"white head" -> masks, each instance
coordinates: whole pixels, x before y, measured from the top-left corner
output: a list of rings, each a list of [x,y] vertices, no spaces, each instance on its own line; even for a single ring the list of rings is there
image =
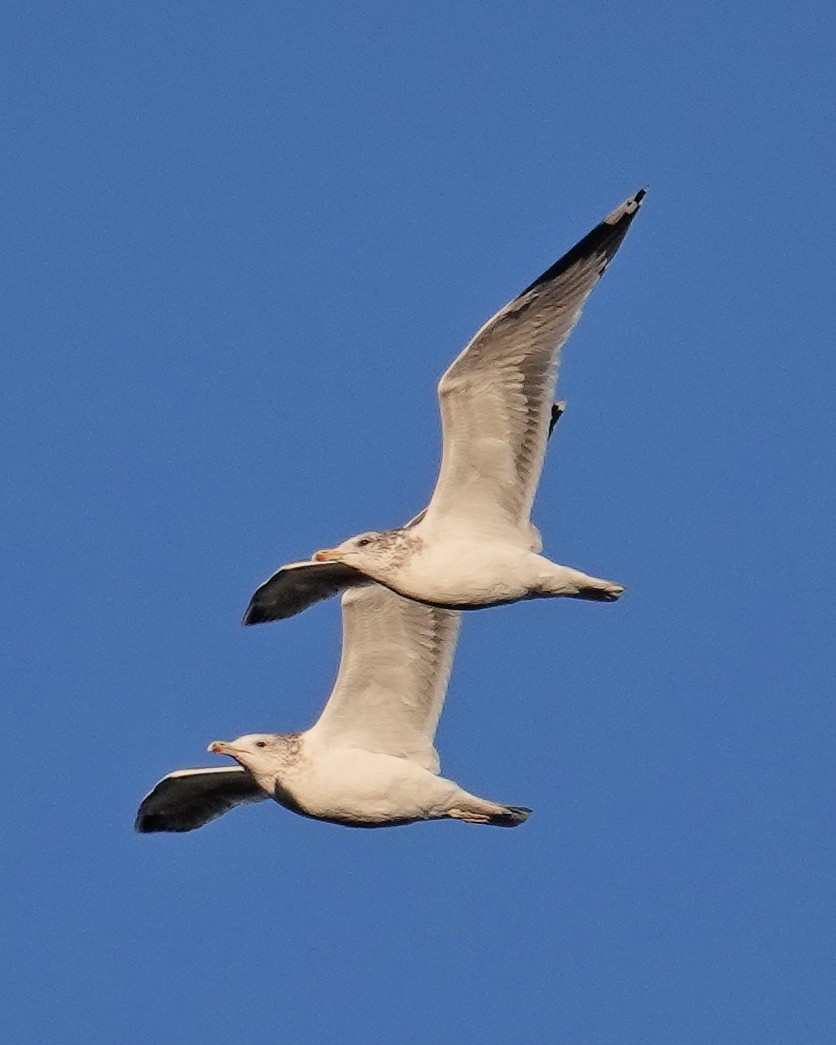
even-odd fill
[[[231,742],[214,741],[207,747],[209,752],[231,756],[242,766],[257,775],[261,773],[273,773],[288,760],[289,738],[287,734],[250,734],[242,736]]]
[[[334,548],[324,549],[314,553],[313,558],[319,562],[336,561],[352,567],[374,578],[398,567],[407,555],[416,538],[402,530],[389,530],[362,533],[343,542]]]

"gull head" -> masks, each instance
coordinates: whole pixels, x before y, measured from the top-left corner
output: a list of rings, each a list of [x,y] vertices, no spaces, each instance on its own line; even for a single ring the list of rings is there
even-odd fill
[[[319,562],[339,562],[361,571],[375,579],[399,567],[415,542],[416,538],[402,529],[377,532],[367,532],[348,539],[336,547],[317,551],[312,557]]]
[[[285,736],[274,734],[252,734],[242,736],[233,741],[224,741],[216,740],[209,744],[207,750],[212,753],[230,756],[246,768],[253,770],[265,768],[279,756],[284,757],[288,740]]]

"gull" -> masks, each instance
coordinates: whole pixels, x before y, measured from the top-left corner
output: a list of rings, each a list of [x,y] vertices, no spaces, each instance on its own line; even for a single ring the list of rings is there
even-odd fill
[[[245,735],[232,742],[214,741],[208,751],[231,756],[238,765],[177,770],[163,777],[141,802],[134,826],[139,833],[182,832],[196,829],[239,805],[274,798],[279,804],[308,817],[356,827],[392,826],[428,819],[450,818],[499,826],[515,826],[527,819],[530,809],[482,800],[439,775],[440,763],[433,741],[446,693],[462,614],[404,599],[382,586],[374,585],[348,589],[341,599],[343,630],[341,662],[332,692],[315,726],[302,733]],[[565,410],[565,401],[552,404],[548,436]]]
[[[231,742],[213,741],[208,751],[232,757],[238,765],[181,770],[166,775],[141,802],[135,825],[138,832],[183,832],[198,828],[237,805],[271,799],[302,816],[351,827],[380,827],[447,818],[504,827],[516,826],[527,819],[530,809],[493,802],[472,794],[439,775],[440,765],[433,741],[445,696],[461,618],[461,614],[407,600],[379,585],[348,590],[342,597],[343,641],[341,661],[334,689],[315,726],[302,733],[245,735]]]
[[[286,618],[345,589],[376,582],[405,597],[435,606],[471,610],[523,600],[558,596],[599,601],[615,601],[625,589],[620,585],[550,561],[540,554],[542,544],[529,519],[545,455],[560,350],[579,317],[583,305],[622,242],[647,190],[642,189],[623,203],[479,330],[441,379],[438,389],[443,431],[443,449],[439,477],[428,507],[403,528],[362,534],[314,554],[313,559],[284,565],[254,592],[242,622],[247,625]]]

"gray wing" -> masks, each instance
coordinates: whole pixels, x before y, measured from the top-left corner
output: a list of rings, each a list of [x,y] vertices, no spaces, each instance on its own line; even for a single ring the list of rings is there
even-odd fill
[[[558,421],[565,411],[566,407],[566,400],[561,400],[553,403],[550,413],[550,418],[547,435],[547,439],[550,439],[556,425]],[[402,529],[409,529],[418,525],[426,516],[428,510],[426,507],[405,523]],[[541,545],[539,534],[533,526],[536,534],[536,541]],[[540,551],[542,547],[538,547],[534,550]]]
[[[178,770],[162,778],[141,802],[134,826],[139,833],[164,832],[183,832],[195,829],[220,816],[239,804],[265,800],[269,797],[248,771],[238,766]]]
[[[309,560],[285,565],[258,587],[252,596],[243,618],[243,625],[252,625],[264,622],[280,620],[296,615],[315,603],[328,599],[348,588],[372,583],[367,576],[354,568],[338,562],[320,562]]]
[[[433,740],[446,692],[460,624],[460,613],[432,607],[408,600],[378,585],[347,592],[342,599],[343,635],[341,662],[332,694],[311,733],[331,747],[352,747],[409,758],[436,774],[440,767]]]
[[[528,521],[541,472],[551,417],[560,350],[578,319],[583,305],[623,240],[646,192],[642,189],[616,209],[556,263],[484,325],[442,377],[439,388],[443,433],[443,452],[439,478],[422,526],[443,526],[448,518],[457,518],[487,531],[512,530],[524,541],[528,534]]]

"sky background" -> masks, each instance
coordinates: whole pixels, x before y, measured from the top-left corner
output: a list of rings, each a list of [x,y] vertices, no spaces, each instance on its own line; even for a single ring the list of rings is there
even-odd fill
[[[6,704],[3,923],[6,996],[0,1032],[15,1043],[427,1042],[570,1043],[832,1042],[834,1038],[834,482],[834,11],[832,3],[571,4],[33,4],[8,0],[0,13],[3,112],[2,473],[7,500],[2,688]],[[445,774],[478,794],[535,808],[524,827],[506,832],[450,822],[363,833],[307,821],[269,803],[240,810],[190,835],[143,837],[131,829],[138,800],[168,770],[210,763],[206,743],[245,732],[302,729],[314,720],[336,674],[340,632],[336,600],[283,623],[244,630],[238,623],[253,588],[277,566],[361,530],[399,524],[426,503],[440,451],[434,382],[475,329],[626,197],[649,183],[646,203],[565,350],[559,393],[570,401],[551,448],[534,515],[553,558],[628,586],[617,605],[542,602],[468,614],[438,739]]]

